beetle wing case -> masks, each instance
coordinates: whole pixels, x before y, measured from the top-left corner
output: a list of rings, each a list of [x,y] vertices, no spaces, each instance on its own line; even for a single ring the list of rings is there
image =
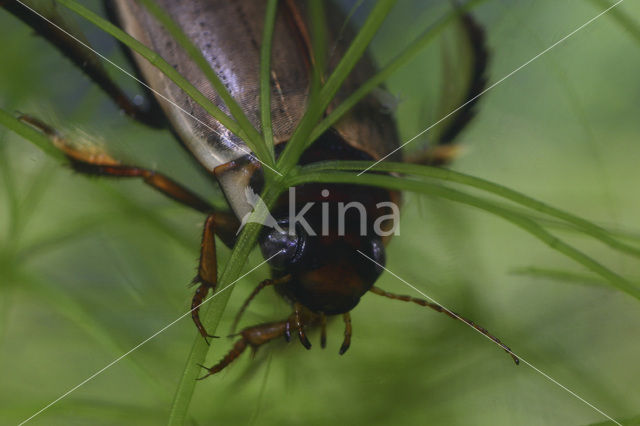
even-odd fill
[[[266,2],[249,0],[219,1],[204,0],[184,1],[159,0],[158,3],[182,29],[200,51],[255,127],[260,130],[259,91],[260,50]],[[156,68],[138,55],[134,55],[141,72],[152,88],[166,96],[167,100],[157,97],[171,124],[187,147],[207,170],[211,171],[216,167],[246,154],[249,150],[242,140],[230,132]],[[271,112],[276,143],[288,140],[304,112],[309,82],[309,72],[296,28],[289,23],[283,13],[279,13],[276,23],[272,53],[272,101]],[[224,112],[228,110],[203,73],[155,18],[131,0],[116,0],[116,11],[121,26],[131,35],[158,53],[170,64]],[[187,115],[184,111],[193,115],[196,119]]]
[[[266,2],[253,0],[196,0],[186,1],[158,0],[159,4],[182,29],[200,51],[255,127],[260,130],[259,91],[260,50]],[[186,146],[209,172],[222,165],[215,173],[235,213],[241,217],[251,208],[242,195],[241,188],[246,188],[255,166],[251,161],[235,161],[247,156],[249,149],[244,142],[225,128],[163,74],[144,59],[134,54],[141,72],[152,87],[168,99],[156,96],[173,127]],[[272,52],[271,111],[275,144],[280,144],[288,141],[303,115],[308,101],[312,60],[308,32],[300,18],[305,16],[304,2],[281,2],[275,26]],[[126,31],[158,53],[205,95],[224,111],[228,110],[203,73],[156,19],[134,2],[127,0],[114,0],[119,23]],[[345,144],[365,153],[372,159],[379,159],[398,147],[396,125],[376,96],[369,95],[338,122],[331,131],[338,133]],[[339,63],[353,36],[353,32],[338,8],[334,6],[327,15],[328,55],[328,69],[332,69]],[[373,75],[376,67],[366,54],[358,63],[329,106],[328,113]],[[398,152],[392,159],[401,159]],[[238,170],[249,165],[250,170]]]

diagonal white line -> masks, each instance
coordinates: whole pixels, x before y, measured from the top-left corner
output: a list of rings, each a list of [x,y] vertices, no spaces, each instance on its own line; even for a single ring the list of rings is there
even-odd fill
[[[71,38],[78,43],[98,56],[123,73],[148,89],[167,102],[171,104],[176,108],[222,138],[223,137],[220,133],[204,122],[196,117],[192,114],[147,84],[130,73],[120,66],[91,47],[38,12],[24,3],[20,0],[15,0],[21,5],[32,12],[51,25]],[[241,145],[235,143],[235,147],[257,161],[277,174],[281,176],[283,175],[259,159],[250,151],[246,149]]]
[[[615,3],[574,30],[524,63],[488,87],[478,94],[444,116],[440,119],[424,129],[395,149],[359,173],[358,176],[362,175],[376,165],[395,153],[439,124],[469,104],[485,94],[536,60],[568,39],[623,2],[625,0],[620,0]]]
[[[125,353],[94,373],[86,379],[70,389],[62,395],[48,404],[28,418],[22,421],[18,426],[22,426],[82,386],[93,379],[112,366],[139,348],[165,331],[179,321],[192,313],[192,311],[207,303],[232,286],[240,280],[269,261],[274,257],[280,253],[278,252],[232,282],[198,305],[194,307],[164,327],[129,350]]]
[[[377,262],[359,250],[356,251],[360,254],[408,286],[428,300],[440,306],[448,313],[452,315],[462,322],[466,324],[481,335],[491,341],[503,350],[506,350],[506,348],[493,341],[490,337],[484,334],[465,321],[454,312],[450,310],[399,276],[391,271],[383,265]],[[509,349],[508,352],[550,381],[566,391],[570,394],[584,403],[617,425],[622,426],[620,423],[604,412],[562,384],[530,363],[519,355]]]

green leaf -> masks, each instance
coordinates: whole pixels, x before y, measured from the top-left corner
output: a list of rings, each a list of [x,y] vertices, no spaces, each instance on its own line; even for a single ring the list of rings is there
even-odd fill
[[[66,159],[64,155],[61,151],[54,147],[49,138],[32,127],[22,122],[12,115],[0,108],[0,124],[16,133],[32,143],[47,154],[62,162],[66,162]]]
[[[630,295],[640,300],[640,287],[632,283],[626,279],[547,231],[537,223],[527,217],[513,212],[504,208],[493,202],[455,190],[441,186],[408,178],[400,178],[395,176],[375,175],[369,175],[364,179],[355,173],[333,172],[306,172],[303,167],[298,175],[287,179],[288,186],[295,186],[312,182],[335,183],[347,183],[371,186],[376,186],[391,189],[408,191],[436,196],[475,207],[501,217],[526,231],[553,249],[572,259],[583,266],[606,279],[609,284]]]
[[[458,183],[495,194],[515,203],[566,222],[615,249],[636,257],[640,257],[640,249],[622,242],[612,237],[607,230],[589,221],[567,212],[556,208],[499,184],[448,169],[386,161],[378,163],[370,171],[381,171],[420,176]],[[334,170],[348,170],[363,171],[372,165],[368,162],[351,162],[342,161],[317,163],[304,168],[310,172],[318,172]]]
[[[265,142],[270,152],[270,157],[275,159],[274,152],[274,148],[273,131],[271,117],[271,55],[278,3],[278,0],[269,0],[267,4],[261,49],[260,72],[260,109],[262,126]]]
[[[606,14],[613,20],[640,44],[640,25],[637,20],[634,19],[620,7],[615,7]],[[609,0],[592,0],[590,1],[604,10],[613,6],[616,2]]]

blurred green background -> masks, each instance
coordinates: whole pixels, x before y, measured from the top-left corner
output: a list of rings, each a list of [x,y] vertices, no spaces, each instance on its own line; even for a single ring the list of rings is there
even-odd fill
[[[195,274],[203,217],[134,182],[89,179],[73,173],[3,127],[0,138],[0,424],[14,424],[25,419],[187,311],[193,291],[186,286]],[[261,349],[253,362],[247,353],[229,369],[198,384],[190,412],[194,424],[290,424],[587,425],[607,419],[526,365],[515,367],[506,355],[465,325],[420,307],[368,295],[352,313],[354,336],[351,349],[342,358],[337,354],[343,330],[339,320],[330,326],[328,349],[320,351],[317,334],[312,334],[314,348],[309,352],[296,343],[275,342]],[[387,267],[442,304],[488,328],[510,346],[514,352],[617,420],[640,416],[640,304],[507,222],[472,208],[408,194],[405,200],[401,233],[389,246]],[[478,118],[459,139],[464,151],[452,168],[497,182],[603,225],[632,243],[640,241],[640,142],[640,40],[609,16],[604,16],[482,97]],[[119,158],[163,171],[220,204],[219,191],[167,132],[150,131],[125,117],[72,65],[22,24],[0,10],[0,107],[34,114],[77,136],[83,132],[101,141]],[[31,425],[164,424],[196,330],[187,317],[32,420]],[[486,2],[474,12],[486,27],[492,55],[490,81],[495,82],[603,10],[601,1],[504,0]],[[398,99],[397,115],[403,141],[436,121],[442,58],[440,45],[455,41],[454,27],[442,39],[390,79],[387,90]],[[382,63],[450,7],[449,1],[399,1],[373,45],[374,56]],[[638,262],[566,229],[549,228],[612,269],[637,283],[640,277]],[[242,324],[285,318],[290,309],[270,291],[257,297]],[[218,333],[224,336],[241,301],[268,272],[262,267],[237,284]],[[90,26],[82,24],[98,49],[121,64],[125,61],[113,42]],[[419,296],[387,273],[377,283],[389,291]],[[206,363],[215,363],[232,346],[233,339],[215,340]],[[628,0],[618,7],[640,25],[640,4]],[[560,279],[545,270],[578,275]],[[136,85],[114,73],[134,93]],[[222,248],[221,263],[230,254]],[[99,11],[97,1],[86,5]],[[254,252],[252,266],[261,260]]]

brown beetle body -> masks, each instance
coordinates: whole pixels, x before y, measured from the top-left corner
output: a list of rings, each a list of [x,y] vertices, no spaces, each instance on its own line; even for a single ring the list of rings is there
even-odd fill
[[[382,241],[378,238],[372,243],[358,235],[359,226],[347,226],[346,235],[337,235],[337,204],[354,202],[354,194],[359,194],[368,214],[366,227],[369,232],[381,213],[374,210],[377,203],[391,201],[392,195],[386,190],[340,185],[304,187],[296,204],[297,211],[308,202],[323,202],[331,206],[333,225],[328,235],[307,237],[306,244],[314,253],[307,259],[274,271],[276,277],[292,273],[292,280],[277,286],[277,290],[288,299],[314,312],[330,315],[347,313],[371,287],[381,271],[356,251],[374,255],[384,263]],[[260,125],[259,104],[259,87],[260,47],[266,2],[250,0],[234,1],[205,1],[177,2],[165,0],[159,2],[199,49],[257,129]],[[250,185],[255,193],[260,193],[263,183],[254,174],[255,163],[238,161],[250,150],[243,141],[223,127],[163,74],[141,57],[136,57],[137,64],[143,76],[153,89],[164,96],[156,97],[182,141],[205,168],[215,171],[230,204],[239,219],[252,210],[245,197],[246,187]],[[301,118],[306,106],[311,78],[311,58],[304,28],[299,27],[294,18],[302,13],[292,3],[281,9],[276,21],[272,54],[272,98],[271,111],[275,144],[287,143]],[[383,157],[398,147],[394,121],[371,95],[336,126],[321,137],[301,160],[301,164],[324,160],[375,160]],[[225,111],[225,106],[200,69],[193,64],[187,54],[152,16],[134,2],[121,0],[115,2],[118,19],[124,29],[160,54],[202,92]],[[350,77],[334,102],[338,102],[372,75],[373,67],[366,57]],[[276,219],[288,213],[285,196],[272,213]],[[335,23],[329,34],[339,31],[342,19],[333,17]],[[320,218],[321,212],[317,208],[309,212],[310,217]],[[343,49],[337,49],[332,66],[339,60]],[[327,199],[321,196],[322,189],[333,195]],[[354,223],[359,219],[352,214],[346,221]],[[189,111],[196,119],[184,115],[184,110]]]
[[[373,286],[385,262],[384,247],[390,234],[373,231],[379,228],[388,231],[391,227],[385,220],[391,207],[379,208],[384,203],[398,204],[399,194],[379,188],[341,184],[307,184],[296,188],[296,200],[291,205],[287,193],[281,196],[271,210],[273,224],[265,228],[259,238],[260,248],[272,268],[273,278],[260,283],[240,310],[237,320],[253,297],[265,287],[272,286],[293,306],[293,313],[284,320],[250,327],[242,331],[240,340],[222,361],[208,370],[208,375],[216,373],[233,361],[248,346],[254,348],[283,335],[288,341],[293,330],[306,348],[311,346],[305,334],[305,326],[321,326],[321,347],[326,345],[326,315],[342,315],[345,323],[345,338],[339,352],[343,354],[350,345],[351,323],[349,312],[367,292],[426,306],[468,323],[508,350],[500,341],[472,322],[423,300],[394,295]],[[215,290],[217,281],[216,235],[230,247],[242,221],[253,208],[247,193],[260,193],[265,185],[261,170],[244,142],[211,116],[168,78],[143,58],[132,53],[141,77],[153,92],[172,129],[201,165],[217,178],[233,212],[214,211],[209,203],[165,176],[151,170],[122,164],[108,156],[97,157],[72,147],[50,127],[33,117],[23,116],[22,120],[47,134],[66,155],[75,169],[85,174],[118,177],[136,177],[172,198],[208,215],[204,228],[198,274],[194,281],[200,284],[192,301],[192,316],[203,338],[208,336],[198,316],[199,307],[209,291]],[[259,83],[260,57],[266,0],[156,0],[200,51],[255,128],[260,130]],[[304,1],[284,0],[279,5],[273,40],[271,78],[271,113],[276,154],[289,141],[308,105],[314,57],[305,22]],[[391,154],[390,159],[400,160],[395,122],[375,96],[368,95],[315,141],[299,160],[299,165],[328,160],[379,160]],[[153,16],[132,0],[105,1],[110,17],[126,31],[160,55],[224,112],[229,111],[202,71]],[[462,100],[471,99],[449,122],[440,145],[448,145],[471,119],[476,96],[484,88],[487,57],[482,30],[468,14],[461,19],[473,53],[471,80]],[[51,41],[76,64],[85,65],[84,71],[132,117],[156,126],[164,120],[152,108],[146,111],[129,102],[92,58],[87,59],[70,38],[58,37]],[[328,73],[336,66],[346,50],[351,32],[340,13],[332,10],[326,25],[328,40]],[[328,113],[365,82],[376,71],[366,54],[351,72],[327,108]],[[13,0],[0,5],[42,33],[53,37],[57,34]],[[447,149],[441,156],[436,149],[417,159],[423,164],[440,165],[451,159]],[[291,222],[291,215],[308,209],[308,223]],[[345,214],[344,205],[356,202],[362,208]],[[320,235],[312,231],[322,228]]]

